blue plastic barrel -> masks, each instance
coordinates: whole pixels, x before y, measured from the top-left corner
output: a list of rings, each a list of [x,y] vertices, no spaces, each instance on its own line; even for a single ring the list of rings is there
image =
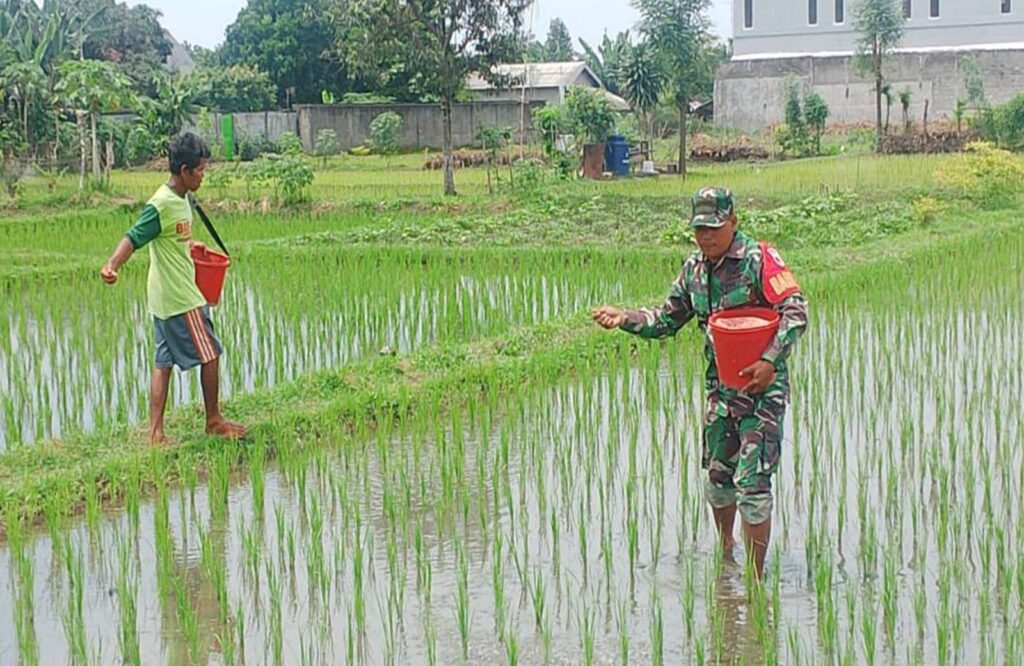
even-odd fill
[[[610,172],[616,176],[628,176],[630,172],[629,153],[629,145],[627,140],[622,135],[612,135],[607,139],[605,149],[605,170]]]

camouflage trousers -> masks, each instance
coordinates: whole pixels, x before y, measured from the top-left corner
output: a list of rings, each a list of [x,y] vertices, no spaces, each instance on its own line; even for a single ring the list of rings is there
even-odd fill
[[[732,405],[724,410],[716,395],[710,395],[703,430],[702,466],[707,472],[704,495],[713,508],[723,508],[736,504],[744,522],[751,525],[760,524],[771,517],[773,504],[772,487],[772,476],[778,468],[786,404],[785,395],[776,394],[758,396],[756,400],[745,398],[747,405]]]

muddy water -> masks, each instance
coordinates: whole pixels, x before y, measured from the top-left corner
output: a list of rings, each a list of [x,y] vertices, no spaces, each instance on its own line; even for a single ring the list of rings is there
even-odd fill
[[[131,512],[107,515],[92,529],[81,521],[60,534],[82,558],[87,652],[98,663],[118,661],[120,555],[138,581],[138,633],[142,663],[222,663],[231,649],[248,663],[430,663],[460,663],[464,635],[468,663],[486,663],[517,662],[579,664],[592,652],[595,663],[619,663],[624,645],[629,663],[652,663],[658,650],[665,663],[1013,663],[1024,660],[1024,583],[1021,424],[1023,304],[996,287],[950,299],[947,287],[928,282],[913,306],[821,304],[795,358],[794,404],[788,413],[768,567],[766,612],[747,598],[741,567],[716,558],[711,523],[701,496],[699,417],[702,406],[695,335],[659,355],[643,350],[632,366],[613,361],[570,382],[482,400],[455,414],[402,424],[310,459],[284,449],[281,462],[265,470],[261,502],[251,479],[232,483],[225,494],[202,484]],[[68,662],[68,573],[47,533],[30,538],[22,551],[34,574],[32,632],[21,644],[34,646],[40,664]],[[15,616],[25,598],[15,552],[0,550],[0,662],[13,663],[19,653]],[[222,621],[211,569],[224,572],[229,598]],[[183,593],[159,594],[160,560]],[[171,546],[160,553],[157,525],[165,523]]]

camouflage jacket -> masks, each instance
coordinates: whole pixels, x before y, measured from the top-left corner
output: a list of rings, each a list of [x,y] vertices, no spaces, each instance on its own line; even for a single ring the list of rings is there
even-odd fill
[[[661,306],[626,312],[627,320],[621,329],[644,338],[657,339],[674,335],[695,315],[705,338],[705,355],[707,359],[706,386],[710,402],[709,407],[723,416],[739,416],[751,413],[761,398],[787,400],[789,393],[789,374],[786,360],[795,343],[808,324],[807,302],[791,277],[781,301],[773,305],[766,293],[766,288],[778,288],[778,284],[764,285],[764,258],[761,245],[738,230],[732,244],[724,257],[714,265],[698,250],[683,263],[681,273],[672,284],[670,294]],[[714,358],[714,348],[707,321],[713,313],[725,309],[751,305],[774,308],[780,315],[780,325],[776,336],[762,354],[762,358],[774,364],[777,374],[776,380],[762,395],[753,397],[719,384]],[[770,249],[775,265],[785,267],[774,249]]]

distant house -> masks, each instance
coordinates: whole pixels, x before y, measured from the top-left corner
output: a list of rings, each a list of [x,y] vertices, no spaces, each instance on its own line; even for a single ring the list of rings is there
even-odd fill
[[[511,78],[511,88],[499,89],[477,75],[471,75],[467,82],[467,88],[479,98],[511,100],[540,101],[551,103],[560,103],[564,101],[566,93],[572,86],[585,86],[602,90],[605,97],[617,111],[628,111],[632,108],[624,99],[606,90],[598,77],[583,61],[566,62],[507,64],[497,66],[497,74]]]

